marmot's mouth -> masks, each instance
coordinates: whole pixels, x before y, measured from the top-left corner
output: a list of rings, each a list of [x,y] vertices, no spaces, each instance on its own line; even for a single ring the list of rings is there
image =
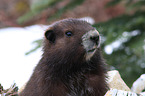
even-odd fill
[[[91,30],[82,36],[82,44],[84,48],[86,51],[86,60],[90,60],[91,56],[92,58],[98,48],[100,47],[100,37],[98,32],[95,28],[94,30]]]
[[[97,49],[95,48],[93,49],[86,51],[88,52],[93,52]]]
[[[87,61],[90,60],[90,59],[95,53],[97,49],[95,47],[94,49],[88,50],[86,54],[86,59]]]

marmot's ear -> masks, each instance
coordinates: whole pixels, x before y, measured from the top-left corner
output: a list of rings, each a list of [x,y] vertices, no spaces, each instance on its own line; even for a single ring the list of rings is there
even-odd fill
[[[50,43],[54,43],[55,41],[55,37],[56,39],[55,34],[53,31],[54,30],[47,30],[45,33],[45,35],[46,39],[50,41]]]

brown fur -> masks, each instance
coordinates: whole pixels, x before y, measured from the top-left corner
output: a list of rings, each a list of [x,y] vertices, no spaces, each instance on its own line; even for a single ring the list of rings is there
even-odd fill
[[[104,96],[104,95],[108,88],[106,82],[105,77],[106,79],[106,73],[105,64],[100,52],[100,51],[99,47],[96,52],[92,58],[88,61],[86,61],[85,56],[86,52],[82,45],[81,44],[82,40],[81,37],[87,32],[94,29],[91,25],[83,21],[82,21],[75,19],[67,19],[65,20],[59,21],[53,24],[48,30],[49,32],[49,30],[53,31],[53,33],[52,38],[54,35],[55,39],[54,41],[53,38],[51,43],[46,37],[44,40],[44,45],[43,50],[44,52],[40,61],[36,67],[33,74],[30,79],[25,88],[20,94],[20,96]],[[65,31],[70,31],[74,34],[70,37],[65,36]]]

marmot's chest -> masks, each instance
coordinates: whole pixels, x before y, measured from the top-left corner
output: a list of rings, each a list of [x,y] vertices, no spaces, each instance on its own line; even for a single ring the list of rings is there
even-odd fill
[[[66,85],[69,91],[68,92],[67,96],[93,96],[93,92],[94,94],[93,89],[89,82],[88,78],[87,78],[84,76],[79,76],[74,78],[73,78],[69,80],[68,84]]]

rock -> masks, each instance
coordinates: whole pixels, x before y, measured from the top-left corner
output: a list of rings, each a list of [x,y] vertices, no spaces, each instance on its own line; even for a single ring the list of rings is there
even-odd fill
[[[108,71],[108,83],[110,88],[114,89],[128,91],[132,91],[130,89],[122,79],[118,71],[116,70],[112,70],[114,71]]]
[[[140,93],[145,89],[145,74],[142,74],[133,84],[131,90],[133,91],[131,92]]]
[[[105,95],[106,96],[143,96],[145,95],[135,93],[133,92],[120,90],[114,89],[112,89],[108,91],[107,92]]]
[[[144,96],[145,96],[145,92],[141,92],[140,94]]]

